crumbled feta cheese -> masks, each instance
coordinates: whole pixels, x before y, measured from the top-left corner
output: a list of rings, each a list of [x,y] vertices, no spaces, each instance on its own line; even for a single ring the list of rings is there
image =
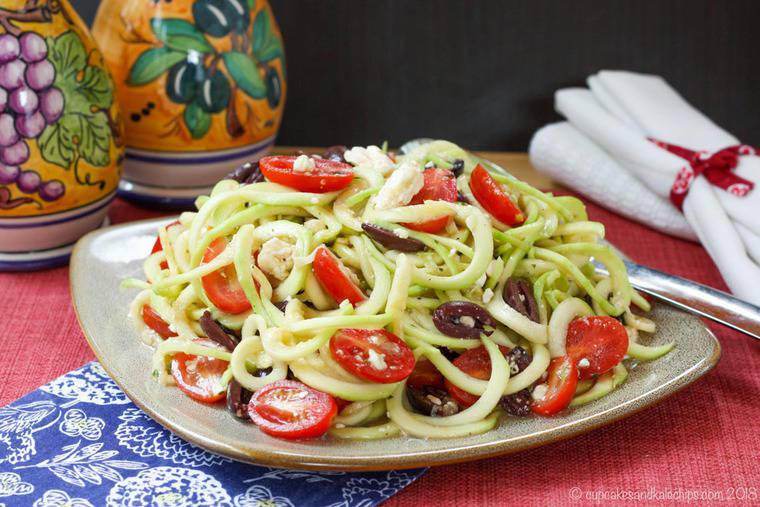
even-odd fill
[[[404,162],[398,168],[393,171],[379,191],[375,200],[375,207],[380,210],[385,210],[394,208],[408,204],[414,195],[418,193],[422,188],[424,184],[424,177],[420,166],[414,162]]]
[[[484,285],[487,279],[487,277],[485,273],[476,281],[476,286],[481,287]]]
[[[322,220],[314,218],[316,219],[311,219],[304,222],[303,225],[304,227],[313,233],[316,233],[326,228],[326,224]]]
[[[367,147],[354,147],[344,153],[345,160],[356,166],[360,165],[369,167],[379,171],[384,174],[389,171],[393,170],[394,166],[393,162],[386,153],[376,146],[369,146]]]
[[[577,363],[578,368],[587,368],[590,366],[590,362],[587,358],[583,358]]]
[[[368,361],[371,366],[376,370],[384,370],[388,368],[387,364],[385,361],[385,355],[377,353],[374,349],[369,349],[368,354]]]
[[[473,317],[465,315],[465,316],[460,317],[459,322],[461,324],[467,327],[474,328],[475,326],[475,321]]]
[[[316,166],[314,160],[308,156],[303,154],[298,156],[294,162],[293,167],[293,172],[309,172],[315,170]]]
[[[293,258],[293,246],[290,244],[277,238],[271,238],[262,245],[257,258],[257,263],[260,269],[265,273],[280,281],[285,279],[293,268],[294,261]]]
[[[401,227],[397,228],[392,231],[394,235],[398,236],[400,238],[405,239],[409,237],[409,234],[407,230]]]
[[[492,299],[494,295],[493,289],[487,288],[483,291],[483,294],[482,299],[484,304],[488,304]]]
[[[534,400],[542,400],[546,395],[548,391],[548,384],[539,384],[532,391],[531,395]]]
[[[489,264],[486,269],[486,272],[485,272],[488,277],[491,277],[494,273],[497,268],[496,267],[499,261],[495,259],[493,259]]]

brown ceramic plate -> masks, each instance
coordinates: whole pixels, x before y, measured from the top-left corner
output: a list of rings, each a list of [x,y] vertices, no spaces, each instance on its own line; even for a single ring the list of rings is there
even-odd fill
[[[694,382],[716,365],[720,355],[720,345],[710,331],[696,318],[670,307],[659,305],[652,316],[659,326],[652,343],[676,342],[676,348],[663,358],[637,366],[621,386],[602,399],[553,418],[507,418],[493,431],[481,435],[447,440],[429,440],[402,437],[368,442],[344,441],[332,438],[302,441],[279,440],[263,434],[253,425],[238,422],[222,407],[210,407],[193,401],[175,388],[162,387],[151,379],[151,349],[142,343],[127,315],[129,304],[136,291],[119,289],[120,281],[127,277],[143,277],[142,261],[154,242],[158,225],[169,221],[165,219],[131,223],[91,232],[76,245],[71,262],[71,292],[80,324],[95,354],[107,371],[133,401],[155,420],[188,441],[211,451],[240,461],[270,466],[328,470],[387,470],[453,463],[520,451],[574,436],[626,417],[661,400]]]

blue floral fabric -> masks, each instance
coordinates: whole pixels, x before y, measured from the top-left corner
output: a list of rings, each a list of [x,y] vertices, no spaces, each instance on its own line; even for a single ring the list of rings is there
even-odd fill
[[[55,380],[0,410],[0,506],[68,507],[140,507],[145,506],[188,507],[192,506],[237,507],[354,506],[371,507],[390,497],[419,477],[425,470],[367,473],[313,472],[268,468],[243,464],[208,452],[183,440],[157,424],[133,404],[97,363],[92,362]]]

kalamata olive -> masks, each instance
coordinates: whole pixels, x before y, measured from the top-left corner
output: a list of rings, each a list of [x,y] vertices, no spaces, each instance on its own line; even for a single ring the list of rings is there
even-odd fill
[[[507,282],[503,294],[504,301],[515,310],[535,322],[539,322],[539,314],[537,305],[530,282],[524,279],[520,279],[510,278]]]
[[[253,393],[244,388],[237,380],[233,379],[228,383],[226,402],[228,410],[236,417],[243,420],[249,419],[247,406]]]
[[[362,228],[368,236],[389,249],[396,250],[403,252],[415,252],[424,250],[425,246],[421,241],[411,238],[403,238],[384,228],[368,223],[363,223]]]
[[[454,174],[454,175],[458,177],[459,176],[463,173],[464,169],[464,161],[461,159],[457,159],[453,161],[453,164],[451,170]]]
[[[520,373],[532,363],[532,355],[522,347],[518,346],[510,350],[510,351],[506,356],[510,366],[510,374],[515,375]]]
[[[207,338],[223,346],[229,351],[233,351],[238,344],[238,340],[228,335],[212,317],[209,311],[205,311],[199,320],[199,323],[202,329],[206,334]]]
[[[468,204],[471,204],[468,198],[460,191],[458,191],[457,194],[457,201],[460,202]]]
[[[513,394],[504,396],[500,400],[499,404],[509,414],[522,417],[529,415],[531,413],[530,406],[532,402],[532,398],[530,390],[526,388]]]
[[[456,414],[460,410],[457,402],[444,390],[431,386],[426,386],[419,388],[407,386],[406,390],[407,398],[414,409],[425,415],[445,417]]]
[[[258,161],[253,162],[248,162],[240,166],[225,176],[225,179],[232,179],[240,183],[249,184],[264,181],[264,177],[260,170]]]
[[[338,162],[347,163],[344,157],[344,153],[349,149],[343,145],[335,145],[329,147],[323,152],[322,157],[326,159]]]
[[[466,301],[450,301],[439,306],[433,313],[433,322],[437,329],[442,333],[448,336],[460,338],[479,338],[481,334],[489,335],[493,332],[484,330],[484,326],[496,326],[496,322],[487,310],[477,304]]]

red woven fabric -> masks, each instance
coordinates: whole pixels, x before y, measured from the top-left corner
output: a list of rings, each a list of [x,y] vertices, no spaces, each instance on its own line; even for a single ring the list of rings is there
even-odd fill
[[[714,505],[720,494],[725,503],[757,504],[760,493],[760,401],[760,343],[718,326],[711,326],[722,343],[723,356],[718,367],[699,382],[651,409],[586,435],[512,456],[432,469],[423,477],[385,504],[390,507],[431,504],[443,506],[484,505],[561,505],[624,495],[645,495],[637,504],[650,504],[647,494],[671,504],[680,496],[697,495]],[[66,267],[52,270],[25,274],[0,274],[0,405],[5,405],[42,384],[94,358],[79,330],[70,301]],[[589,204],[589,215],[607,225],[607,238],[639,262],[722,289],[727,290],[714,265],[701,246],[666,236]],[[160,215],[117,201],[110,214],[114,223]],[[615,503],[632,505],[631,500],[623,500]],[[671,501],[664,495],[677,496]]]

